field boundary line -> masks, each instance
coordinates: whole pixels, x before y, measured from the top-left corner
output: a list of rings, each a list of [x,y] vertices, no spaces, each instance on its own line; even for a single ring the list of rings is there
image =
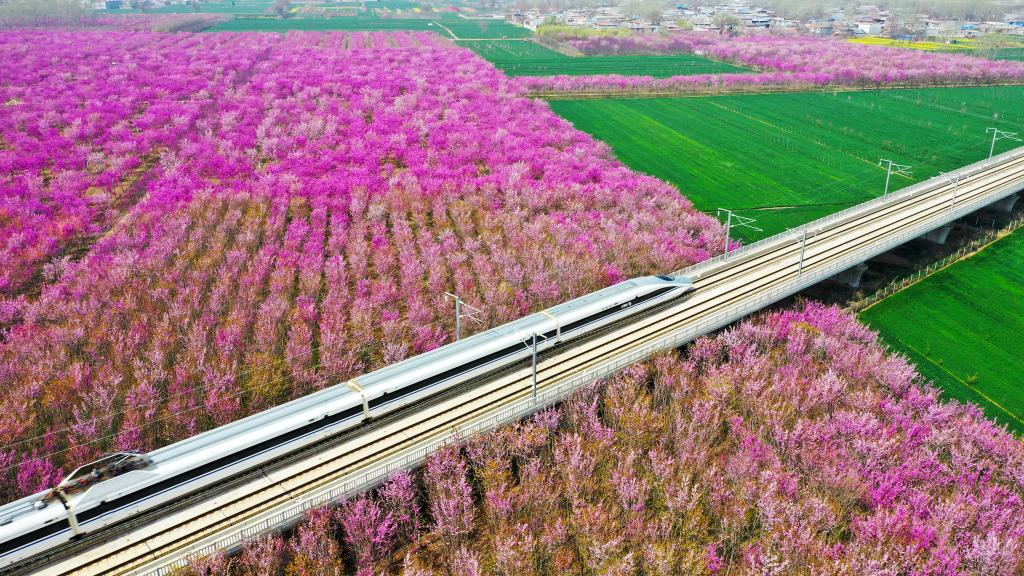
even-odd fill
[[[764,211],[785,210],[816,207],[853,206],[859,202],[854,201],[848,202],[815,203],[791,205],[762,206],[742,208],[738,208],[735,210],[758,211]]]
[[[440,20],[430,20],[436,25],[445,30],[450,36],[451,40],[455,41],[464,40],[456,35],[446,26],[442,24]],[[469,39],[464,39],[467,40]]]
[[[613,99],[680,98],[697,98],[732,95],[755,95],[779,93],[796,93],[884,91],[942,88],[972,88],[1002,86],[1024,86],[1024,81],[983,83],[911,84],[892,86],[857,86],[853,85],[797,86],[777,86],[767,87],[755,85],[744,87],[709,89],[701,91],[645,91],[641,89],[627,90],[597,90],[589,92],[541,91],[526,91],[526,97],[559,100]]]
[[[893,336],[894,339],[914,352],[929,363],[947,374],[964,387],[974,392],[984,399],[988,403],[997,408],[1013,420],[1024,426],[1024,419],[1022,419],[980,390],[960,378],[942,365],[936,362],[915,347],[909,344],[901,338]]]

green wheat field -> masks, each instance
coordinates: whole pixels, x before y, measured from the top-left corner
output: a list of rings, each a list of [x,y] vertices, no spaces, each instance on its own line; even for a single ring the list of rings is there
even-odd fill
[[[457,44],[471,49],[511,76],[594,75],[612,74],[649,76],[661,78],[682,75],[737,73],[750,73],[748,69],[690,54],[668,55],[588,56],[573,57],[565,55],[533,42],[518,40],[482,40],[478,41],[458,41]]]
[[[893,348],[907,355],[923,375],[942,387],[950,397],[979,404],[987,414],[1024,434],[1024,354],[1024,260],[1024,230],[1018,230],[970,258],[959,262],[884,300],[859,315]]]
[[[610,144],[618,158],[634,169],[674,183],[700,210],[714,213],[720,207],[754,218],[764,231],[736,230],[747,241],[765,237],[881,195],[885,188],[886,170],[877,164],[883,157],[911,167],[911,176],[893,175],[889,190],[895,190],[987,157],[991,140],[986,127],[1024,132],[1024,86],[997,87],[720,96],[710,97],[586,100],[559,100],[550,102],[551,108],[579,128]],[[996,144],[996,153],[1010,149],[1016,142],[1001,141]]]

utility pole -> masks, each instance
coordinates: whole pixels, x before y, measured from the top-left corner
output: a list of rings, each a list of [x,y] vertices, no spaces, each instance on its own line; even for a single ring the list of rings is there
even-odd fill
[[[535,404],[537,401],[537,334],[533,332],[532,339],[532,396]]]
[[[482,324],[483,320],[476,315],[482,313],[482,311],[466,303],[457,295],[449,292],[445,292],[444,296],[455,301],[456,329],[456,341],[461,340],[462,332],[462,320],[463,316],[468,319]],[[463,315],[462,309],[465,307],[471,311],[467,314]]]
[[[538,398],[538,378],[537,374],[538,352],[538,347],[539,339],[545,337],[534,332],[528,337],[524,337],[520,334],[521,341],[531,353],[531,359],[532,379],[531,388],[533,401],[536,403]]]
[[[805,251],[807,236],[807,232],[806,228],[803,228],[802,235],[800,255],[798,269],[798,276],[802,276],[802,271],[804,259]]]
[[[989,159],[993,156],[996,141],[1000,139],[1009,139],[1020,142],[1022,138],[1018,138],[1018,133],[1014,132],[1006,132],[993,127],[986,128],[986,132],[992,131],[992,139],[990,147]]]
[[[746,227],[759,232],[763,232],[763,230],[757,227],[752,225],[756,219],[737,215],[731,210],[720,208],[717,211],[717,216],[720,218],[723,212],[727,214],[725,229],[726,234],[724,255],[727,261],[728,257],[731,231],[732,227]]]
[[[951,176],[946,173],[941,173],[948,176],[948,181],[954,184],[954,185],[950,207],[951,211],[955,206],[956,199],[957,197],[959,180],[961,179],[962,173],[958,171]]]
[[[894,173],[908,177],[912,177],[911,166],[898,164],[888,159],[880,159],[878,165],[880,166],[887,165],[887,174],[883,196],[888,196],[891,177]]]
[[[729,250],[730,238],[731,226],[731,222],[733,214],[731,210],[727,210],[726,235],[725,241],[724,252],[727,256]],[[721,212],[721,209],[718,210]]]

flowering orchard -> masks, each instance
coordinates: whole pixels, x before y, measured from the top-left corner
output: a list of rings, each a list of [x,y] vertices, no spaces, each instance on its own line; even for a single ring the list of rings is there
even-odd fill
[[[818,74],[820,83],[887,85],[892,84],[962,84],[1019,81],[1024,79],[1024,64],[1014,62],[996,61],[956,54],[927,52],[845,42],[837,39],[775,36],[753,36],[718,42],[706,47],[703,52],[714,58],[739,62],[759,69],[785,72]]]
[[[935,389],[921,385],[913,368],[901,357],[888,355],[876,335],[836,308],[810,305],[774,314],[695,343],[685,355],[670,353],[623,371],[599,388],[581,393],[557,409],[433,455],[417,483],[403,473],[373,495],[360,497],[334,510],[317,511],[287,540],[276,538],[251,542],[239,559],[207,558],[189,569],[197,574],[210,565],[220,572],[248,574],[255,564],[299,574],[341,574],[342,554],[359,574],[738,574],[891,574],[1012,576],[1024,569],[1024,444],[986,420],[977,407],[941,402]]]
[[[813,90],[830,82],[818,83],[818,75],[811,73],[765,72],[746,74],[712,74],[678,75],[665,78],[657,78],[650,76],[630,76],[615,74],[572,76],[568,75],[544,76],[525,76],[517,78],[524,90],[535,95],[566,95],[570,97],[576,94],[589,95],[642,94],[668,95],[679,94],[718,94],[722,93]]]
[[[77,24],[81,27],[120,31],[153,32],[197,32],[211,27],[217,24],[228,21],[230,17],[224,14],[199,13],[187,14],[177,13],[175,14],[140,14],[95,16]]]
[[[674,77],[657,79],[646,76],[627,77],[619,76],[564,76],[523,78],[524,86],[533,92],[634,92],[638,91],[673,92],[729,91],[771,88],[780,89],[803,89],[825,86],[939,86],[1005,83],[1024,81],[1024,63],[1008,61],[996,61],[956,54],[928,52],[861,44],[826,38],[765,35],[731,37],[699,32],[679,32],[665,35],[556,37],[558,41],[586,55],[693,53],[753,68],[765,74],[734,74]]]
[[[144,176],[161,155],[191,131],[203,115],[210,115],[268,45],[267,39],[253,37],[246,42],[231,42],[229,38],[173,35],[25,32],[5,32],[0,38],[0,79],[0,247],[0,297],[17,293],[41,275],[44,262],[70,248],[69,243],[104,232],[144,194]]]
[[[480,330],[631,276],[672,270],[708,257],[724,240],[717,221],[696,212],[672,186],[630,171],[613,159],[608,149],[554,115],[545,104],[520,97],[513,84],[492,66],[432,34],[160,35],[35,32],[3,40],[28,47],[4,63],[19,80],[2,86],[18,121],[3,116],[9,177],[11,216],[0,219],[10,237],[8,297],[0,302],[0,379],[5,386],[0,413],[0,491],[8,498],[45,488],[67,471],[110,450],[149,450],[447,342],[454,332],[454,314],[442,294],[451,290],[482,311]],[[62,48],[62,58],[39,58],[50,41]],[[42,286],[37,299],[20,293],[30,280]],[[68,246],[80,246],[84,256],[68,258]],[[68,61],[83,62],[81,69],[68,71]]]
[[[621,54],[658,55],[696,53],[703,47],[711,44],[718,40],[718,34],[705,34],[678,32],[659,34],[576,34],[575,31],[566,30],[553,33],[546,31],[540,35],[541,42],[551,44],[560,48],[568,48],[571,52],[591,56],[617,55]]]

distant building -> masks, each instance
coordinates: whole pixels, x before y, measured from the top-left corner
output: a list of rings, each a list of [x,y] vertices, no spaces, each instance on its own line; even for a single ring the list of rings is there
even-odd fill
[[[818,36],[831,36],[834,30],[833,21],[812,21],[807,24],[807,29],[810,34]]]
[[[923,34],[928,37],[935,38],[951,38],[957,35],[959,31],[959,23],[954,21],[929,20],[923,21],[924,27]]]
[[[740,19],[741,25],[748,30],[767,29],[771,26],[773,17],[765,12],[753,13],[740,13]]]
[[[987,34],[1009,34],[1014,32],[1015,26],[1009,22],[994,22],[990,21],[979,24],[979,29]]]
[[[789,20],[779,17],[772,18],[770,28],[774,30],[796,30],[799,26],[799,22],[795,20]]]
[[[877,35],[881,33],[882,29],[882,23],[872,21],[870,22],[857,22],[855,32],[856,34],[871,35]]]

